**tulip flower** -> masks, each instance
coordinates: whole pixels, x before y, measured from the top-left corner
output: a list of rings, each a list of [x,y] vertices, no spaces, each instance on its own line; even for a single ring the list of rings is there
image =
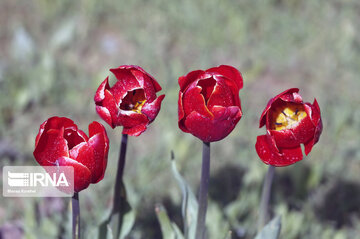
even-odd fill
[[[89,137],[81,130],[77,126],[72,120],[64,117],[52,117],[45,121],[40,127],[38,135],[36,136],[35,147],[33,154],[38,163],[43,166],[72,166],[74,169],[74,191],[78,192],[88,187],[90,183],[94,184],[103,179],[107,163],[107,159],[109,147],[109,141],[105,129],[103,125],[95,121],[89,125]]]
[[[303,143],[305,150],[307,156],[318,141],[322,130],[322,123],[320,109],[315,98],[313,104],[308,103],[304,103],[297,88],[292,88],[281,93],[270,100],[262,114],[260,120],[260,128],[266,125],[267,134],[258,136],[255,147],[260,158],[264,163],[275,166],[285,166],[290,165],[302,160],[303,156],[301,145]]]
[[[239,92],[243,85],[243,80],[241,74],[236,68],[226,65],[222,65],[217,67],[211,68],[205,71],[199,70],[193,71],[184,76],[180,77],[178,81],[180,86],[178,105],[178,114],[179,118],[178,123],[180,129],[185,132],[192,134],[205,142],[209,142],[218,141],[230,134],[242,116],[241,103],[239,96]]]
[[[195,234],[195,238],[204,238],[205,232],[205,225],[207,206],[207,201],[210,172],[210,142],[218,141],[230,134],[242,116],[241,103],[239,96],[239,92],[243,85],[243,80],[240,72],[235,67],[224,65],[204,70],[197,70],[180,77],[178,80],[180,88],[178,102],[178,124],[180,129],[186,133],[190,133],[203,141],[203,152],[200,187],[198,200],[199,204],[199,208],[197,214],[197,218]]]
[[[161,88],[157,81],[149,74],[140,67],[131,65],[124,65],[109,70],[115,75],[117,80],[115,84],[110,87],[108,77],[101,83],[96,92],[94,99],[96,106],[96,110],[100,117],[105,121],[113,128],[117,126],[123,126],[123,133],[132,136],[138,136],[147,129],[147,126],[155,119],[161,108],[161,103],[165,96],[163,95],[157,97],[156,93],[161,90]]]

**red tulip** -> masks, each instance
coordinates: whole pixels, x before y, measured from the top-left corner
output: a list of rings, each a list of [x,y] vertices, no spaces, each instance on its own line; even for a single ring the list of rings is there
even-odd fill
[[[260,158],[264,163],[276,166],[285,166],[290,165],[302,160],[303,156],[302,150],[300,145],[303,144],[305,149],[305,155],[309,154],[314,144],[318,142],[322,129],[322,123],[320,109],[315,98],[313,104],[303,102],[301,97],[298,93],[300,89],[293,88],[285,91],[270,100],[262,114],[260,120],[260,128],[266,125],[267,134],[258,136],[255,147]]]
[[[138,136],[147,129],[147,126],[155,119],[161,108],[161,103],[165,96],[166,95],[156,96],[156,92],[160,91],[161,87],[156,80],[139,66],[125,65],[112,69],[109,70],[115,75],[117,82],[110,88],[107,77],[98,88],[94,98],[97,113],[113,128],[117,126],[123,126],[123,134],[127,134],[133,136]]]
[[[180,88],[178,104],[179,127],[182,131],[192,134],[205,142],[211,142],[220,140],[226,137],[234,128],[242,116],[241,105],[239,95],[239,91],[243,86],[243,80],[241,74],[236,68],[226,65],[222,65],[218,67],[211,68],[205,71],[199,70],[193,71],[179,78],[179,82]]]
[[[40,127],[35,143],[35,149],[33,153],[35,158],[40,165],[45,166],[73,166],[74,170],[74,191],[78,192],[88,187],[90,183],[96,183],[103,179],[107,163],[107,159],[109,147],[109,141],[105,129],[103,125],[95,121],[89,125],[89,137],[82,131],[78,129],[76,124],[70,119],[63,117],[52,117],[45,121]]]

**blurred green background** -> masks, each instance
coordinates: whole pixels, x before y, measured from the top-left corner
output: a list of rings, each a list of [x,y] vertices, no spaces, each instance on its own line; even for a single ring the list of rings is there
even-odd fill
[[[360,112],[359,108],[360,100],[360,2],[356,0],[320,0],[308,1],[286,0],[204,1],[184,0],[172,1],[164,0],[102,1],[0,0],[0,165],[37,165],[32,155],[35,137],[42,122],[53,115],[71,117],[85,132],[89,123],[95,120],[105,124],[96,113],[93,97],[98,86],[110,73],[107,69],[124,64],[139,64],[159,81],[166,96],[159,115],[144,134],[136,138],[130,137],[125,174],[130,203],[136,210],[136,222],[129,238],[162,238],[154,210],[155,203],[164,203],[171,218],[181,226],[181,193],[170,171],[170,150],[174,150],[178,167],[193,189],[197,192],[201,162],[201,141],[180,131],[177,124],[178,77],[196,69],[205,69],[222,64],[234,65],[243,73],[244,87],[240,92],[244,116],[227,139],[212,144],[212,157],[208,222],[211,238],[222,239],[230,228],[233,232],[233,238],[251,238],[255,235],[262,181],[268,167],[259,160],[254,148],[257,135],[264,134],[265,129],[258,129],[259,116],[270,98],[288,88],[299,87],[304,100],[311,103],[315,96],[321,108],[324,129],[319,142],[304,160],[290,167],[276,169],[271,205],[272,215],[282,215],[283,225],[281,239],[334,239],[357,238],[360,233]],[[69,200],[52,198],[0,198],[0,238],[70,238]],[[120,127],[114,130],[106,125],[111,140],[108,167],[104,180],[80,193],[84,238],[93,238],[96,227],[108,214],[112,204],[113,187],[121,133]]]

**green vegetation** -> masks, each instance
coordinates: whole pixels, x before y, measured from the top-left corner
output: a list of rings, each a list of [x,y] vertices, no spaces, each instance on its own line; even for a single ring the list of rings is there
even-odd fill
[[[42,122],[53,115],[70,117],[84,130],[93,119],[104,123],[96,114],[93,96],[98,86],[110,73],[107,69],[125,64],[140,65],[157,79],[166,95],[159,115],[146,132],[138,138],[130,137],[124,178],[130,203],[136,211],[136,221],[129,238],[161,238],[161,229],[155,211],[156,203],[163,204],[171,220],[182,229],[181,208],[181,191],[171,171],[170,151],[174,150],[177,167],[196,193],[200,176],[201,152],[202,143],[194,137],[179,130],[177,124],[178,77],[192,70],[204,69],[221,64],[233,65],[243,73],[244,87],[240,93],[244,115],[234,131],[225,139],[212,145],[212,157],[209,207],[207,216],[210,236],[215,239],[224,238],[229,229],[233,230],[233,238],[255,238],[262,181],[267,168],[259,159],[254,148],[256,136],[264,133],[264,129],[258,129],[258,121],[261,113],[270,98],[288,88],[299,87],[304,100],[311,103],[316,96],[321,109],[324,129],[319,142],[304,160],[290,167],[276,169],[272,200],[272,215],[282,215],[281,239],[337,239],[356,238],[360,233],[360,109],[360,28],[360,3],[355,0],[316,0],[312,1],[276,0],[219,1],[215,0],[199,1],[190,0],[172,1],[163,0],[99,1],[1,0],[0,5],[0,165],[37,165],[32,155],[35,137]],[[69,238],[71,231],[69,199],[17,198],[1,198],[0,203],[0,231],[20,227],[27,238]],[[96,234],[96,227],[109,215],[121,135],[121,128],[113,130],[106,125],[111,140],[108,167],[104,180],[80,193],[84,238],[93,238]]]

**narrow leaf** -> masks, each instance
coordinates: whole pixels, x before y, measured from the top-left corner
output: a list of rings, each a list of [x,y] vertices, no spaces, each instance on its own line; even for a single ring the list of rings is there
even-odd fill
[[[196,198],[190,187],[183,177],[181,175],[178,170],[172,153],[172,158],[171,162],[172,170],[174,176],[182,192],[182,215],[184,222],[184,230],[185,238],[191,239],[195,239],[196,222],[197,218],[198,207],[198,203]]]
[[[255,238],[256,239],[278,239],[280,234],[281,228],[281,218],[282,217],[278,216],[273,219],[259,232]]]
[[[165,209],[162,205],[157,205],[155,209],[156,214],[161,228],[163,239],[182,239],[184,238],[180,230],[175,223],[172,223],[169,218]]]
[[[226,234],[225,239],[231,239],[232,237],[232,231],[230,231]]]
[[[121,194],[118,201],[114,201],[114,208],[106,220],[100,224],[98,238],[101,239],[106,238],[109,231],[108,228],[110,226],[112,234],[115,231],[118,236],[114,235],[113,238],[120,239],[124,239],[130,232],[134,224],[135,220],[135,211],[131,207],[127,200],[126,191],[125,186],[123,182],[121,182]]]

